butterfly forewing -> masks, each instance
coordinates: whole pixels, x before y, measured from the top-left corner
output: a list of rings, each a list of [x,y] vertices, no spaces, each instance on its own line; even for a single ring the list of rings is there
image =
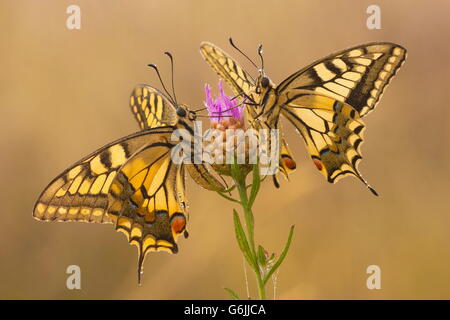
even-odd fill
[[[143,84],[139,84],[132,92],[130,98],[130,107],[141,129],[143,130],[156,127],[171,125],[175,125],[177,121],[176,111],[174,105],[158,90],[150,86]]]
[[[203,57],[206,61],[217,73],[220,77],[226,81],[236,95],[244,93],[249,96],[253,92],[255,87],[253,78],[236,62],[226,53],[215,45],[208,42],[203,42],[200,47],[200,51]]]
[[[294,90],[309,90],[332,97],[339,101],[345,102],[351,106],[358,112],[361,118],[374,109],[382,94],[384,89],[406,58],[406,50],[397,44],[379,42],[381,43],[370,43],[350,48],[330,55],[313,63],[288,77],[276,89],[278,96],[288,92],[291,96],[296,94]]]
[[[139,132],[118,140],[103,147],[79,161],[67,169],[53,180],[42,193],[35,205],[33,212],[33,216],[39,220],[43,220],[101,222],[111,222],[111,219],[105,214],[108,204],[108,196],[109,188],[119,168],[139,149],[146,144],[148,136],[145,132]]]

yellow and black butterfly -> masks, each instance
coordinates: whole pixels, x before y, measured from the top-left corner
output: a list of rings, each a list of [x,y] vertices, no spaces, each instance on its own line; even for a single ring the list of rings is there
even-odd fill
[[[200,47],[200,51],[203,57],[210,66],[217,72],[219,76],[227,82],[236,96],[243,96],[246,100],[245,114],[248,121],[255,130],[268,128],[259,121],[254,121],[258,114],[256,108],[259,104],[261,96],[257,91],[256,83],[252,76],[248,73],[226,53],[216,46],[208,42],[203,42]],[[279,172],[288,180],[288,175],[296,170],[296,163],[286,141],[285,141],[282,130],[281,133]],[[277,174],[273,176],[275,185],[278,189],[279,186]],[[230,43],[235,46],[230,37]],[[250,61],[257,67],[251,60]]]
[[[214,175],[209,165],[203,163],[197,164],[191,159],[186,164],[173,162],[171,155],[184,140],[195,139],[192,124],[198,115],[183,105],[178,105],[166,90],[168,97],[158,90],[147,85],[138,85],[131,94],[130,106],[142,130],[120,139],[101,148],[71,166],[53,180],[40,195],[33,210],[33,215],[36,219],[46,221],[79,221],[115,224],[115,229],[125,233],[130,243],[138,247],[138,274],[139,284],[146,253],[152,251],[165,251],[172,253],[178,252],[177,239],[182,233],[187,238],[186,222],[188,218],[185,191],[185,169],[196,182],[207,189],[223,190],[224,186]],[[190,135],[182,141],[172,141],[172,134],[178,129],[182,129]],[[195,151],[192,146],[190,157],[195,157]]]
[[[253,127],[264,126],[281,129],[279,118],[280,113],[293,124],[304,139],[308,151],[316,166],[331,184],[348,175],[355,175],[376,195],[376,191],[367,184],[358,171],[357,166],[361,157],[360,148],[363,138],[364,124],[361,119],[374,109],[382,94],[384,89],[406,58],[406,49],[394,43],[378,42],[359,45],[327,56],[294,73],[277,86],[265,75],[261,45],[258,50],[262,64],[256,81],[236,62],[225,52],[211,43],[203,42],[200,48],[202,56],[222,78],[226,80],[236,95],[241,95],[248,101],[247,110]],[[230,44],[240,52],[256,66],[243,52],[236,47],[230,38]]]

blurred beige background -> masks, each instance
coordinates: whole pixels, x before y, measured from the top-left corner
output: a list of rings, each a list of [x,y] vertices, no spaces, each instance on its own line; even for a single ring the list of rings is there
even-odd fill
[[[190,202],[189,240],[181,239],[179,255],[149,254],[145,266],[144,285],[138,288],[136,278],[137,251],[112,226],[80,223],[41,223],[30,217],[34,201],[49,181],[72,163],[101,146],[138,129],[128,107],[128,96],[136,83],[159,84],[147,63],[157,63],[168,80],[170,68],[162,51],[169,50],[175,55],[177,97],[186,104],[201,107],[204,97],[204,83],[217,84],[217,78],[199,55],[198,46],[203,39],[213,42],[244,61],[226,42],[230,35],[245,52],[256,58],[256,46],[263,42],[267,74],[277,83],[296,70],[329,53],[368,41],[394,41],[408,48],[408,59],[385,93],[376,111],[366,118],[367,130],[360,170],[381,195],[375,198],[357,179],[347,178],[334,185],[328,184],[311,163],[300,137],[288,125],[288,139],[298,161],[298,169],[290,182],[282,181],[282,188],[276,191],[270,183],[265,183],[256,204],[256,239],[270,250],[280,252],[290,225],[296,224],[296,231],[290,252],[279,273],[277,291],[280,299],[375,299],[450,298],[449,115],[448,96],[449,92],[450,54],[448,15],[450,3],[443,1],[375,1],[382,8],[382,29],[370,31],[366,26],[366,9],[373,1],[121,1],[2,1],[0,5],[1,70],[0,83],[1,216],[0,249],[0,298],[67,299],[223,299],[228,297],[223,287],[230,287],[245,297],[242,259],[235,241],[231,214],[233,206],[223,199],[188,182],[188,194]],[[80,265],[82,273],[82,290],[67,291],[65,269],[72,264]],[[366,268],[374,263],[382,269],[382,290],[366,289]],[[81,6],[81,30],[67,30],[65,10],[71,3]]]

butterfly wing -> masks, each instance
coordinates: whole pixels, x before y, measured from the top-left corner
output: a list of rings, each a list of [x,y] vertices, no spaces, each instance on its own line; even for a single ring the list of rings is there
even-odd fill
[[[158,90],[150,86],[144,84],[140,84],[133,89],[130,98],[130,108],[138,123],[142,130],[157,127],[175,125],[177,121],[176,111],[174,105]]]
[[[376,196],[376,191],[368,185],[359,172],[357,168],[358,164],[361,159],[360,147],[363,140],[363,134],[365,126],[356,110],[347,104],[330,97],[318,94],[313,91],[304,90],[304,91],[287,99],[282,111],[283,115],[295,126],[303,137],[308,151],[313,161],[316,166],[330,183],[334,183],[344,176],[353,175],[360,179]]]
[[[336,99],[350,105],[363,117],[375,108],[385,88],[406,59],[406,49],[396,43],[380,42],[360,45],[335,53],[317,61],[293,74],[283,81],[276,89],[277,93],[290,92],[291,96],[296,94],[295,90],[310,90]]]
[[[220,77],[226,81],[231,88],[234,94],[237,95],[242,94],[249,95],[253,92],[255,87],[254,80],[243,68],[226,53],[224,51],[213,44],[208,42],[202,42],[200,48],[200,53],[205,60]]]
[[[103,147],[79,161],[67,169],[53,180],[45,189],[41,194],[34,207],[33,215],[37,220],[54,221],[83,221],[88,222],[111,223],[111,219],[105,214],[108,204],[108,196],[109,188],[119,168],[139,149],[147,143],[148,135],[146,132],[139,132],[118,140]],[[165,133],[167,128],[158,131],[154,131],[154,134],[158,132]]]
[[[143,84],[139,84],[133,91],[130,98],[130,108],[142,130],[163,126],[175,125],[178,120],[175,107],[163,93],[153,87]],[[187,164],[187,170],[195,182],[201,186],[209,190],[216,189],[222,190],[224,189],[223,185],[219,182],[210,169],[204,164]]]
[[[190,164],[186,164],[186,168],[191,178],[199,185],[204,188],[208,190],[217,191],[224,191],[227,187],[219,180],[217,180],[221,177],[217,174],[215,172],[209,164],[204,163],[198,164],[192,163]]]
[[[355,175],[368,186],[371,191],[376,194],[375,190],[369,186],[357,170],[357,165],[361,157],[359,148],[363,140],[362,136],[364,127],[361,118],[374,109],[388,83],[396,73],[406,58],[406,49],[398,45],[386,42],[364,44],[335,53],[315,62],[290,76],[276,88],[276,94],[278,98],[277,105],[281,107],[281,113],[291,121],[304,138],[308,150],[318,169],[322,172],[329,182],[335,182],[347,175]]]
[[[279,122],[278,127],[281,136],[280,155],[279,169],[281,174],[289,181],[289,174],[296,170],[296,163],[292,156],[292,153],[283,135],[284,132]],[[280,187],[279,179],[278,178],[278,173],[273,176],[274,185],[278,188]]]
[[[201,54],[205,60],[219,76],[225,80],[231,88],[235,95],[243,94],[248,97],[256,103],[258,103],[260,99],[259,95],[255,93],[255,81],[240,65],[225,52],[221,49],[213,44],[208,42],[202,42],[200,49]],[[291,152],[283,136],[282,135],[280,147],[280,157],[279,168],[281,173],[288,179],[288,174],[294,171],[296,167],[296,163],[293,159]],[[257,114],[253,106],[246,106],[245,110],[246,116],[250,124],[254,124],[253,120]],[[277,176],[274,176],[274,182],[276,187],[279,187]]]
[[[178,253],[177,239],[180,234],[187,236],[186,226],[187,218],[187,207],[185,193],[185,179],[184,166],[175,164],[171,159],[171,149],[175,146],[170,141],[172,131],[164,134],[152,135],[145,146],[141,149],[121,167],[111,185],[109,193],[109,202],[108,213],[116,223],[116,230],[124,232],[130,243],[138,246],[139,256],[139,278],[142,271],[142,267],[146,254],[151,251],[166,251],[170,253]]]

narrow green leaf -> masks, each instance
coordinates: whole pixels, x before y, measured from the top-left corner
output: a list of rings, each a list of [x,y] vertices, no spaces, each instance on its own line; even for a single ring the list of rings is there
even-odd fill
[[[229,188],[222,191],[221,192],[225,193],[229,193],[235,189],[236,188],[236,184],[235,184]]]
[[[293,234],[294,229],[295,225],[291,226],[289,235],[285,246],[280,256],[276,262],[268,273],[263,280],[264,286],[270,278],[271,276],[279,267],[283,261],[285,257],[286,256],[290,246]]]
[[[239,188],[240,196],[242,204],[244,211],[244,216],[246,224],[247,230],[248,235],[250,243],[250,247],[252,251],[252,254],[255,258],[256,260],[256,255],[254,241],[254,218],[251,207],[249,206],[246,193],[246,189],[244,188]]]
[[[251,208],[247,206],[246,213],[246,222],[248,225],[248,231],[250,234],[251,239],[254,239],[254,217]],[[254,251],[254,243],[252,246],[252,247]]]
[[[232,299],[236,300],[240,300],[239,296],[231,289],[229,288],[224,288],[230,295]]]
[[[224,198],[230,201],[235,202],[240,204],[241,203],[240,201],[229,196],[219,191],[217,191],[218,194]]]
[[[253,177],[252,186],[249,199],[249,205],[250,209],[252,207],[260,188],[261,178],[259,172],[259,167],[258,165],[254,165],[253,168]]]
[[[253,258],[247,239],[241,224],[239,216],[235,209],[233,209],[233,216],[234,220],[235,232],[238,244],[246,259],[252,268],[257,268],[257,265]]]

